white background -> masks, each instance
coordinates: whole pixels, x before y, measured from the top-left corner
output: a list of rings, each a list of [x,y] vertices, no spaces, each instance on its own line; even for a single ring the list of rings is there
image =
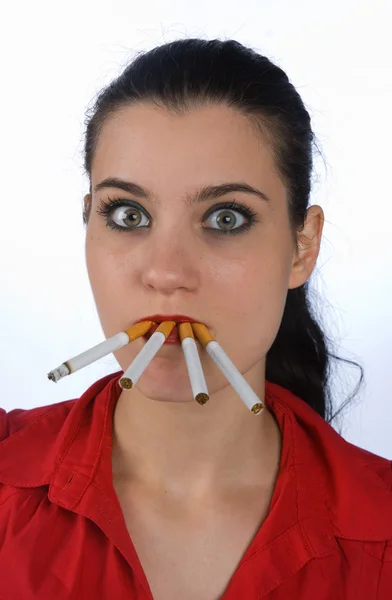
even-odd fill
[[[85,230],[82,223],[82,200],[89,187],[82,168],[84,116],[98,90],[117,75],[137,51],[184,37],[233,38],[265,54],[285,70],[311,113],[314,130],[327,162],[327,171],[319,160],[317,164],[317,179],[310,202],[322,205],[326,218],[323,241],[314,284],[323,299],[322,309],[339,355],[360,362],[365,368],[365,384],[341,421],[345,439],[387,458],[392,458],[392,400],[390,379],[392,368],[392,246],[391,242],[392,204],[390,177],[392,153],[391,1],[318,0],[238,0],[163,2],[70,0],[62,4],[41,0],[16,2],[2,10],[0,29],[1,91],[0,98],[1,137],[0,196],[0,357],[2,388],[0,405],[8,410],[45,405],[80,396],[95,380],[120,368],[112,355],[54,384],[47,379],[46,372],[104,339],[89,284],[84,257]],[[338,407],[355,387],[360,371],[344,364],[333,377],[334,401]]]

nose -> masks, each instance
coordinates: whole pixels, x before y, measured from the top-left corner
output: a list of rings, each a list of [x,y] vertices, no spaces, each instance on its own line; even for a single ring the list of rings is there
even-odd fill
[[[200,282],[199,277],[199,270],[200,264],[194,254],[194,252],[186,242],[181,235],[176,241],[160,238],[160,246],[156,244],[143,254],[141,273],[142,281],[145,287],[156,290],[164,294],[170,294],[177,290],[184,290],[188,291],[197,290]]]

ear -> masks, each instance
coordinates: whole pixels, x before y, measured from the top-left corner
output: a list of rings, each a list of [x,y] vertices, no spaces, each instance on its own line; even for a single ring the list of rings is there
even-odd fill
[[[91,194],[86,194],[84,197],[84,209],[86,213],[89,209],[91,209],[91,204],[92,198]]]
[[[318,205],[314,205],[307,210],[304,227],[302,231],[298,233],[298,242],[299,250],[295,254],[290,275],[288,289],[294,289],[304,284],[308,279],[312,273],[316,263],[319,254],[324,222],[324,213],[322,208]]]
[[[83,207],[83,220],[86,225],[88,223],[91,210],[91,204],[92,198],[91,194],[87,194],[84,196]]]

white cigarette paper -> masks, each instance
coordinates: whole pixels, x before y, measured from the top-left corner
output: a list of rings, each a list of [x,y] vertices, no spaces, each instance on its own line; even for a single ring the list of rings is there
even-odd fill
[[[254,414],[260,414],[264,408],[264,407],[259,398],[239,371],[235,366],[219,344],[215,341],[210,341],[205,348],[210,356],[221,370],[234,389],[239,395],[249,410]]]
[[[209,397],[207,386],[200,360],[195,340],[190,337],[187,337],[182,340],[182,346],[184,353],[186,363],[191,385],[193,395],[199,404],[203,405],[208,401]]]
[[[136,383],[152,359],[164,343],[167,337],[161,331],[155,331],[137,355],[131,364],[120,379],[119,382],[120,387],[124,389],[131,389]]]
[[[258,414],[266,407],[254,392],[240,372],[235,366],[204,324],[200,323],[192,323],[192,330],[200,342],[231,384],[249,410],[254,414]]]
[[[129,343],[129,337],[125,332],[121,332],[102,342],[67,361],[49,373],[48,374],[48,378],[56,382],[65,376],[75,372],[96,361],[114,351],[121,348]]]
[[[51,371],[47,375],[48,379],[57,382],[62,378],[84,367],[89,365],[103,357],[123,347],[146,333],[151,326],[153,322],[149,321],[145,321],[136,324],[130,327],[126,330],[114,335],[86,351],[74,357],[63,363],[57,368]]]

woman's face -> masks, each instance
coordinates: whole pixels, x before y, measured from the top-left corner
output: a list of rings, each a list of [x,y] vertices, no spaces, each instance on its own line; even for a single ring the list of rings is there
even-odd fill
[[[303,284],[310,274],[318,252],[318,245],[306,271],[294,269],[295,248],[289,227],[286,190],[274,167],[272,150],[243,116],[226,106],[210,106],[194,109],[185,116],[177,116],[147,103],[122,109],[107,120],[100,135],[92,168],[92,196],[85,196],[85,207],[91,209],[86,236],[86,258],[88,273],[104,334],[108,338],[150,314],[185,314],[205,323],[236,366],[244,375],[252,370],[262,382],[265,375],[265,357],[277,334],[281,322],[288,289]],[[171,401],[194,401],[181,345],[163,345],[137,382],[138,392],[150,398]],[[270,201],[244,191],[234,191],[196,203],[191,201],[201,188],[235,182],[245,183],[264,193]],[[197,344],[210,395],[226,386],[228,382],[204,349]],[[147,199],[111,186],[95,191],[95,186],[108,178],[116,178],[142,186],[151,198]],[[114,353],[122,370],[126,370],[146,342],[140,338]],[[120,197],[125,206],[114,208],[106,218],[96,212],[101,204]],[[249,207],[255,215],[254,222],[242,212],[242,207]],[[237,207],[222,209],[222,203],[235,203]],[[118,224],[121,230],[111,229],[106,222]]]

